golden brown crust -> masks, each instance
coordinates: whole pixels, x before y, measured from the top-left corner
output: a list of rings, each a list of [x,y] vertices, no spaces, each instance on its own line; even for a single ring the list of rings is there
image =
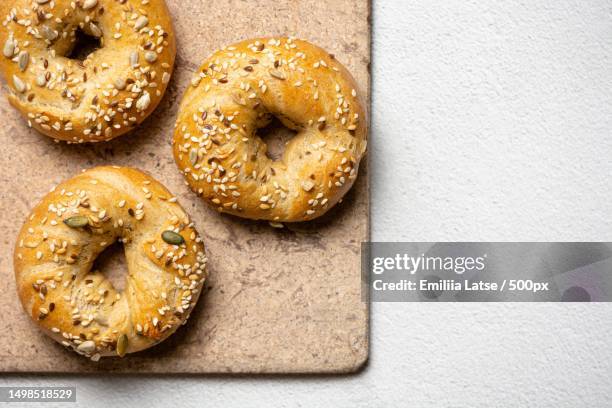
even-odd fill
[[[173,71],[176,49],[171,20],[164,0],[35,0],[3,0],[0,4],[0,16],[2,23],[0,30],[0,69],[10,89],[9,100],[27,120],[28,124],[49,137],[75,143],[107,141],[128,132],[150,115],[160,102]],[[91,54],[83,61],[67,58],[74,46],[77,30],[100,39],[102,47]]]
[[[175,159],[192,189],[218,210],[247,218],[284,222],[304,221],[319,217],[336,204],[351,187],[357,175],[359,163],[366,150],[367,127],[366,112],[357,94],[357,88],[350,74],[333,56],[306,41],[289,38],[260,38],[240,42],[217,51],[206,60],[196,75],[181,104],[173,142]],[[272,114],[298,133],[287,145],[281,161],[273,161],[266,156],[267,145],[256,135],[256,131],[268,123]]]
[[[101,357],[140,351],[160,342],[170,335],[187,319],[199,296],[206,275],[204,246],[187,215],[169,191],[151,177],[135,169],[115,167],[99,167],[87,171],[61,184],[49,193],[34,209],[19,234],[14,255],[15,274],[19,296],[26,312],[51,338],[95,360]],[[95,257],[117,240],[123,243],[126,255],[128,274],[124,291],[119,293],[101,273],[91,270]]]

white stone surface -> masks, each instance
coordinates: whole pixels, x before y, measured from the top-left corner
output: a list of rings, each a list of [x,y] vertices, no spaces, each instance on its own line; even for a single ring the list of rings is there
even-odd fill
[[[374,0],[374,102],[370,160],[372,172],[373,239],[378,241],[527,240],[612,240],[612,185],[612,1]],[[609,404],[612,380],[612,304],[375,304],[372,316],[372,349],[370,365],[359,375],[344,377],[215,377],[63,377],[2,376],[0,385],[78,385],[79,406],[206,407],[327,407],[331,406],[374,407],[414,406],[492,407],[538,406],[547,407],[603,406]]]

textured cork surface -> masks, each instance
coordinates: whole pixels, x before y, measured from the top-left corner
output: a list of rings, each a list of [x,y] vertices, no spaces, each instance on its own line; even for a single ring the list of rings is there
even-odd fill
[[[30,129],[2,94],[0,102],[2,182],[0,228],[3,233],[0,242],[0,289],[3,295],[0,304],[0,371],[15,372],[261,373],[322,373],[355,371],[366,361],[368,354],[368,308],[360,296],[360,245],[369,235],[369,201],[366,163],[362,164],[357,182],[344,201],[322,219],[306,224],[290,225],[281,230],[260,223],[217,214],[188,190],[172,159],[170,140],[180,99],[193,73],[207,55],[215,49],[242,39],[258,36],[291,35],[307,39],[327,49],[351,70],[363,94],[368,94],[370,46],[369,5],[367,0],[338,0],[330,2],[315,0],[234,0],[211,2],[192,0],[169,0],[178,42],[177,68],[164,99],[152,116],[134,132],[108,143],[81,146],[58,144]],[[17,298],[13,275],[12,254],[18,230],[31,209],[50,188],[86,168],[107,164],[133,166],[148,172],[176,194],[204,237],[210,261],[210,276],[205,293],[186,325],[159,346],[123,359],[106,359],[96,364],[71,352],[44,336],[23,312]],[[116,258],[99,263],[104,272],[114,276],[122,264]]]

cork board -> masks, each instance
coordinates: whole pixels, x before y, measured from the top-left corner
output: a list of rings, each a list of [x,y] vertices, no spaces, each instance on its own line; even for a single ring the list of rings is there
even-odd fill
[[[163,101],[153,115],[135,131],[108,143],[81,146],[56,143],[30,129],[2,95],[0,99],[2,182],[1,198],[0,289],[3,295],[0,304],[0,372],[45,372],[88,373],[104,372],[139,373],[342,373],[356,371],[368,358],[368,305],[362,301],[360,290],[360,243],[369,238],[369,205],[367,163],[362,164],[357,182],[345,200],[321,219],[308,223],[292,224],[281,230],[273,228],[264,222],[255,222],[218,214],[188,190],[172,158],[171,145],[172,130],[180,99],[192,76],[206,56],[215,49],[242,39],[258,36],[291,35],[310,40],[331,52],[351,70],[363,94],[369,94],[370,29],[368,0],[226,0],[213,2],[200,0],[167,0],[174,22],[178,45],[177,68]],[[147,171],[177,195],[205,240],[209,257],[210,278],[205,291],[188,323],[162,344],[123,359],[113,358],[94,363],[69,351],[43,335],[23,312],[17,298],[13,275],[12,254],[19,228],[31,209],[50,188],[85,168],[109,164],[131,166]],[[112,275],[121,270],[120,247],[115,256],[100,262],[101,271]]]

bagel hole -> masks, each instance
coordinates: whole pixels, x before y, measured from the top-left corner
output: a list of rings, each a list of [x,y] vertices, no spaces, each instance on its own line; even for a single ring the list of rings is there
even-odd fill
[[[75,41],[73,45],[72,49],[66,57],[70,59],[81,61],[85,60],[93,53],[99,49],[102,48],[101,39],[88,34],[83,31],[80,28],[75,31]]]
[[[265,126],[258,129],[256,134],[266,143],[267,147],[266,156],[273,161],[280,161],[282,158],[285,151],[286,145],[293,137],[297,135],[297,132],[287,127],[277,118],[273,116],[271,121]]]
[[[97,271],[103,274],[117,291],[122,292],[125,288],[127,272],[127,263],[123,245],[119,242],[115,242],[104,250],[96,259],[93,264],[92,271]]]

